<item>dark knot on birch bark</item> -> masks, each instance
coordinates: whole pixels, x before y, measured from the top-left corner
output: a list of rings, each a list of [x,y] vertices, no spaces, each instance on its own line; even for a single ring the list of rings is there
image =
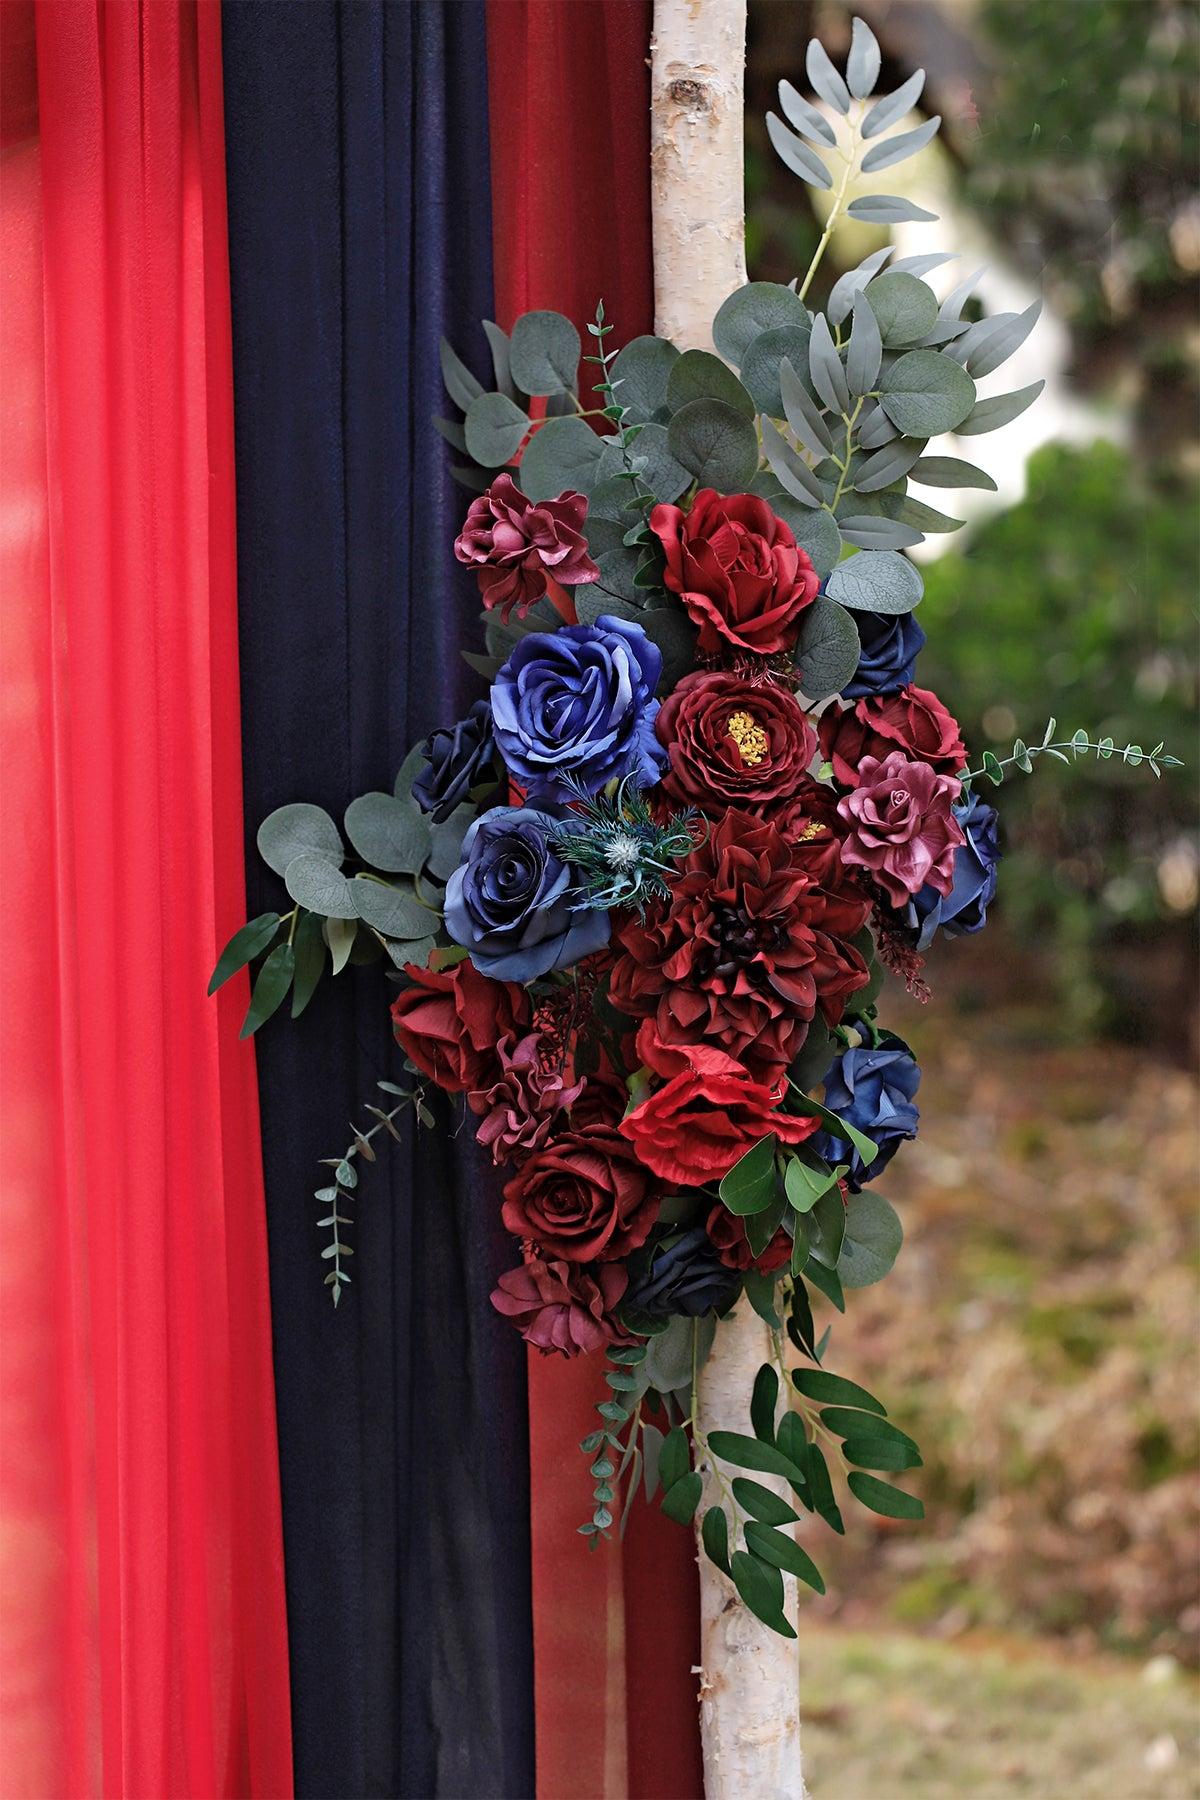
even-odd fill
[[[670,82],[667,92],[669,101],[673,104],[694,112],[710,111],[712,102],[709,88],[705,83],[693,77],[677,77]]]

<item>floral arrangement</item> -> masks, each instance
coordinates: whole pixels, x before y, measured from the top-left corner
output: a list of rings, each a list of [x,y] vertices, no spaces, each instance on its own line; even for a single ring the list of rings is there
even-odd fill
[[[407,1105],[432,1126],[424,1083],[461,1098],[505,1179],[502,1206],[515,1254],[492,1302],[542,1353],[607,1355],[607,1395],[583,1444],[595,1490],[584,1535],[595,1542],[625,1515],[639,1485],[681,1524],[692,1521],[711,1473],[702,1544],[758,1618],[785,1635],[784,1574],[822,1589],[818,1567],[788,1529],[804,1509],[843,1530],[835,1474],[857,1501],[888,1518],[918,1518],[922,1505],[891,1478],[920,1465],[919,1449],[864,1389],[830,1370],[812,1300],[844,1310],[847,1292],[882,1279],[901,1248],[902,1225],[876,1181],[919,1125],[917,1061],[877,1012],[888,974],[923,996],[922,957],[932,940],[980,932],[998,883],[997,813],[976,790],[1043,756],[1118,755],[1159,769],[1173,758],[1054,733],[973,770],[952,711],[920,681],[922,576],[904,550],[959,523],[911,491],[994,486],[985,472],[928,444],[999,428],[1033,402],[1041,385],[983,397],[977,389],[1028,336],[1039,311],[973,318],[970,280],[940,299],[925,278],[948,257],[874,254],[834,283],[823,312],[805,303],[828,233],[802,282],[743,285],[715,315],[712,353],[642,335],[616,350],[602,304],[589,326],[590,354],[569,319],[543,310],[487,331],[495,368],[490,390],[444,345],[444,382],[463,419],[436,421],[472,498],[453,552],[478,578],[484,649],[466,658],[489,682],[488,696],[412,750],[391,791],[354,799],[341,830],[320,807],[292,803],[265,820],[257,842],[293,902],[246,925],[223,951],[212,985],[255,963],[247,1035],[291,998],[297,1016],[323,976],[374,950],[399,977],[391,1017],[412,1081],[391,1085],[315,1194],[333,1303],[350,1283],[349,1205],[362,1165]],[[843,205],[850,177],[898,162],[930,141],[938,119],[885,137],[919,99],[923,76],[870,104],[880,51],[859,20],[844,79],[815,42],[806,64],[818,106],[783,82],[769,135],[788,167]],[[692,1397],[719,1319],[742,1305],[762,1315],[776,1347],[746,1398],[746,1431],[699,1433]],[[892,195],[852,200],[850,215],[883,223],[932,216]]]

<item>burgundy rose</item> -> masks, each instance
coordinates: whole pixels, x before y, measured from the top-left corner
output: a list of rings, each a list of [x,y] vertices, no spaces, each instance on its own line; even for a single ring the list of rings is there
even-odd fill
[[[443,972],[407,965],[405,971],[412,984],[401,992],[390,1008],[395,1036],[411,1061],[440,1087],[452,1093],[485,1087],[493,1081],[497,1067],[496,1040],[528,1019],[528,1003],[523,988],[480,975],[469,960],[463,960]]]
[[[656,1219],[659,1205],[659,1190],[614,1124],[592,1123],[560,1133],[533,1153],[504,1188],[503,1224],[514,1236],[532,1240],[543,1254],[577,1263],[618,1259],[644,1243]]]
[[[758,1274],[772,1274],[785,1266],[790,1259],[794,1242],[787,1231],[780,1227],[758,1257],[754,1256],[748,1240],[744,1219],[730,1212],[723,1203],[718,1202],[710,1211],[706,1224],[706,1231],[722,1262],[731,1268],[744,1272],[753,1268]]]
[[[544,1144],[557,1115],[575,1102],[583,1091],[583,1081],[566,1086],[563,1068],[555,1061],[545,1062],[541,1037],[535,1032],[519,1038],[508,1032],[496,1042],[497,1076],[490,1086],[468,1093],[468,1103],[482,1121],[477,1130],[478,1141],[490,1148],[495,1163],[515,1160]]]
[[[893,907],[901,908],[926,884],[944,896],[953,885],[955,850],[965,842],[964,834],[951,809],[960,792],[960,781],[894,751],[882,761],[867,755],[859,766],[859,785],[839,802],[838,811],[848,828],[842,851],[843,862],[865,868]]]
[[[622,1264],[602,1263],[590,1270],[562,1260],[547,1260],[531,1255],[522,1266],[502,1274],[491,1297],[493,1306],[512,1321],[524,1338],[544,1353],[557,1352],[568,1356],[594,1352],[608,1345],[634,1341],[615,1318],[615,1310],[627,1289],[628,1277]]]
[[[864,755],[882,759],[895,749],[946,774],[955,774],[965,766],[966,753],[958,724],[933,692],[910,685],[897,692],[860,698],[847,712],[831,708],[821,717],[819,733],[822,755],[833,764],[835,779],[844,787],[858,786],[860,764]]]
[[[721,1178],[753,1144],[772,1132],[784,1143],[800,1143],[819,1127],[819,1119],[781,1113],[777,1108],[785,1090],[782,1080],[773,1087],[755,1081],[744,1066],[715,1048],[698,1044],[689,1051],[690,1067],[670,1080],[624,1117],[619,1130],[633,1145],[639,1160],[672,1186],[697,1187]]]
[[[651,902],[643,917],[628,913],[619,924],[612,946],[617,953],[610,981],[610,1001],[622,1012],[653,1019],[658,1043],[671,1048],[707,1043],[742,1061],[754,1076],[771,1082],[792,1060],[819,1005],[831,1023],[840,1017],[846,995],[867,982],[866,964],[846,940],[863,926],[869,909],[862,896],[825,891],[803,867],[792,847],[773,824],[730,809],[673,875],[670,900]]]
[[[663,780],[663,791],[675,802],[716,816],[732,805],[766,817],[790,806],[817,748],[816,734],[795,698],[781,687],[753,683],[726,671],[702,671],[685,676],[661,706],[654,726],[660,741],[667,747],[671,765]]]
[[[485,608],[499,608],[505,622],[514,608],[522,619],[529,607],[546,593],[548,576],[567,586],[593,582],[600,576],[597,564],[590,558],[582,531],[588,505],[586,497],[571,490],[554,499],[534,503],[518,489],[511,476],[502,473],[471,505],[454,547],[457,560],[475,568]]]
[[[732,649],[768,656],[789,647],[795,638],[797,614],[816,597],[820,580],[806,552],[797,546],[791,530],[761,498],[747,494],[723,496],[710,489],[699,490],[686,514],[677,506],[659,504],[650,513],[650,524],[666,555],[665,586],[679,596],[699,630],[699,649],[707,654]]]

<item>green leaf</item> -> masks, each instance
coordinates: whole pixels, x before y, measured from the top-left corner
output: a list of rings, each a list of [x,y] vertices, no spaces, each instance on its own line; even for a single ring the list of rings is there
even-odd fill
[[[804,1272],[807,1279],[841,1312],[846,1311],[842,1285],[837,1271],[829,1269],[814,1259],[806,1267]]]
[[[853,303],[853,322],[848,348],[846,366],[847,381],[852,395],[865,395],[873,389],[880,372],[883,347],[879,325],[865,295],[856,294]]]
[[[822,190],[829,190],[832,186],[832,179],[828,169],[819,156],[785,126],[775,114],[769,111],[766,115],[766,126],[771,145],[789,170],[807,183]]]
[[[686,1434],[682,1426],[676,1426],[664,1439],[659,1458],[659,1478],[665,1490],[669,1489],[689,1471],[691,1464],[690,1450]]]
[[[923,539],[920,530],[872,511],[855,513],[851,510],[839,511],[838,522],[845,542],[855,547],[877,552],[896,551],[914,546]],[[842,508],[852,509],[854,497],[848,495],[843,498]]]
[[[861,1503],[880,1515],[890,1518],[916,1520],[924,1517],[924,1505],[919,1499],[869,1475],[853,1471],[847,1478],[849,1489]]]
[[[833,447],[831,429],[807,384],[809,361],[806,341],[805,354],[797,361],[785,356],[779,367],[780,392],[786,421],[800,444],[818,459],[831,454]]]
[[[467,412],[464,427],[469,454],[486,469],[497,468],[510,462],[520,446],[529,428],[529,417],[512,401],[501,393],[483,394],[473,400]]]
[[[253,987],[250,1003],[239,1036],[244,1039],[252,1035],[280,1006],[291,984],[294,972],[295,958],[292,945],[283,942],[270,952],[259,971]]]
[[[932,329],[938,315],[938,301],[928,285],[909,274],[889,271],[873,279],[863,291],[877,321],[884,344],[890,348],[916,344]]]
[[[722,1178],[719,1187],[720,1197],[731,1212],[743,1217],[762,1210],[769,1204],[775,1193],[775,1176],[774,1161],[776,1141],[773,1133],[757,1141]]]
[[[752,1269],[745,1272],[743,1279],[744,1292],[754,1311],[773,1330],[780,1330],[782,1322],[775,1305],[775,1300],[778,1277],[773,1274],[763,1275]],[[755,1221],[747,1220],[747,1233]]]
[[[643,335],[632,340],[621,349],[611,367],[611,377],[616,389],[616,402],[627,409],[627,423],[644,423],[663,415],[667,406],[667,380],[680,353],[670,341],[651,335]]]
[[[814,91],[838,112],[845,116],[850,110],[850,94],[845,82],[834,66],[820,41],[814,38],[809,40],[806,50],[806,71]]]
[[[276,809],[260,824],[256,840],[259,853],[274,873],[284,876],[289,863],[299,855],[310,852],[318,854],[338,866],[346,853],[337,827],[325,809],[307,803],[293,803]]]
[[[773,1445],[775,1440],[775,1416],[779,1391],[778,1376],[772,1364],[764,1363],[758,1371],[753,1386],[750,1410],[751,1420],[755,1437],[762,1442]]]
[[[823,115],[802,96],[790,82],[781,80],[778,87],[780,105],[789,122],[813,142],[835,147],[838,139]]]
[[[903,1444],[880,1438],[847,1438],[843,1446],[843,1452],[847,1460],[867,1468],[897,1472],[916,1467],[922,1466],[922,1459],[918,1451]]]
[[[827,586],[827,595],[849,609],[896,614],[909,612],[920,602],[925,587],[919,570],[909,559],[894,551],[862,551],[839,564],[830,576]]]
[[[800,1088],[806,1091],[822,1082],[836,1058],[840,1045],[819,1015],[810,1024],[800,1051],[789,1068],[789,1078]]]
[[[762,438],[763,450],[774,478],[787,493],[802,506],[816,508],[824,505],[824,490],[818,476],[791,447],[771,420],[764,418],[762,425]]]
[[[794,1285],[786,1326],[789,1339],[795,1347],[817,1362],[815,1329],[809,1297],[802,1281]],[[797,1460],[792,1451],[788,1448],[787,1453]]]
[[[789,1273],[794,1278],[802,1272],[808,1263],[810,1251],[810,1237],[805,1216],[797,1213],[789,1218],[789,1227],[793,1240],[793,1247],[789,1265]]]
[[[636,618],[646,635],[660,650],[663,665],[658,692],[663,693],[670,691],[682,677],[695,667],[698,629],[677,604],[642,607]]]
[[[847,1210],[838,1187],[832,1184],[817,1200],[808,1217],[812,1257],[830,1269],[837,1269],[847,1227]]]
[[[808,1441],[802,1420],[796,1413],[788,1411],[780,1419],[777,1430],[777,1446],[795,1467],[802,1472],[806,1471]],[[793,1492],[803,1492],[806,1488],[806,1477],[800,1483],[792,1482]]]
[[[853,475],[853,489],[860,494],[871,493],[888,487],[902,478],[918,459],[925,440],[895,437],[864,460]]]
[[[520,388],[529,395],[550,395],[572,391],[575,387],[581,350],[581,340],[575,326],[562,314],[552,311],[534,311],[520,316],[513,325],[509,353],[512,376]]]
[[[482,326],[490,348],[495,379],[496,390],[515,400],[519,397],[511,377],[509,336],[491,320],[482,320]]]
[[[295,968],[291,1016],[296,1019],[304,1011],[316,989],[325,966],[326,948],[321,917],[305,911],[298,922],[294,936]]]
[[[1044,379],[1021,389],[979,400],[957,427],[959,436],[981,434],[1001,427],[1019,416],[1038,398],[1045,385]]]
[[[275,936],[280,923],[280,916],[274,912],[266,912],[244,925],[234,934],[222,951],[209,983],[207,992],[211,996],[234,974],[268,947]]]
[[[701,1529],[702,1544],[706,1554],[711,1562],[728,1576],[731,1572],[728,1547],[729,1539],[728,1521],[721,1506],[712,1506],[704,1514]]]
[[[953,430],[965,420],[975,404],[975,385],[966,371],[950,357],[935,350],[919,349],[904,354],[885,372],[880,385],[880,405],[895,426],[906,435],[929,437]]]
[[[750,1549],[764,1560],[804,1581],[819,1593],[825,1593],[825,1584],[814,1562],[791,1537],[767,1524],[749,1521],[744,1528],[745,1540]]]
[[[327,918],[323,928],[323,934],[330,950],[331,972],[335,977],[345,967],[354,945],[358,923],[356,917],[347,921],[337,918]]]
[[[804,695],[813,703],[843,690],[857,669],[861,654],[861,646],[857,627],[851,614],[839,602],[824,595],[820,595],[802,612],[794,657]]]
[[[666,393],[667,405],[672,415],[694,401],[705,399],[723,401],[752,421],[755,414],[755,403],[743,384],[725,362],[710,352],[692,348],[679,356],[670,369]]]
[[[656,1335],[649,1343],[643,1366],[650,1386],[663,1393],[675,1391],[691,1384],[694,1349],[697,1367],[702,1366],[710,1349],[715,1328],[715,1320],[696,1321],[685,1317],[674,1317],[667,1322],[666,1329]]]
[[[801,1369],[793,1370],[791,1378],[798,1391],[810,1399],[834,1405],[859,1407],[882,1417],[886,1414],[884,1406],[864,1389],[851,1381],[821,1369]]]
[[[753,1254],[757,1258],[767,1249],[784,1219],[786,1211],[786,1200],[777,1183],[775,1195],[771,1202],[763,1211],[745,1217],[744,1224],[747,1241]]]
[[[808,1500],[814,1510],[833,1530],[844,1535],[844,1525],[840,1511],[836,1503],[825,1457],[816,1443],[808,1443],[806,1447],[804,1469],[807,1480]]]
[[[323,917],[332,918],[354,917],[355,909],[349,883],[336,864],[319,852],[306,852],[293,858],[285,872],[285,882],[289,895],[301,906]]]
[[[919,99],[923,90],[925,79],[925,70],[919,69],[894,92],[881,98],[867,114],[860,129],[862,137],[868,140],[878,135],[909,112]]]
[[[941,116],[935,115],[923,124],[875,146],[867,152],[862,161],[862,173],[871,173],[905,160],[924,148],[936,134],[940,126]]]
[[[785,418],[785,406],[782,392],[781,369],[785,359],[797,367],[807,367],[809,329],[796,326],[783,326],[762,333],[751,343],[742,360],[740,376],[758,411],[775,419]]]
[[[428,855],[431,843],[430,826],[425,814],[411,801],[403,801],[383,792],[371,792],[356,798],[347,809],[344,821],[347,836],[360,857],[372,867],[385,872],[418,873]]]
[[[752,420],[724,401],[698,398],[673,415],[668,431],[668,443],[671,454],[688,470],[702,487],[711,487],[722,493],[734,493],[745,489],[758,468],[759,454],[758,437]]]
[[[567,489],[589,494],[599,478],[599,467],[606,443],[583,418],[572,417],[550,419],[534,431],[522,456],[518,477],[522,491],[534,502],[556,498]]]
[[[465,413],[476,398],[484,392],[482,385],[457,355],[444,336],[439,342],[439,355],[444,384],[451,399]]]
[[[784,1637],[793,1638],[797,1635],[783,1613],[783,1578],[776,1567],[743,1550],[738,1550],[731,1557],[730,1572],[740,1597],[749,1610],[764,1624]]]
[[[897,1213],[882,1196],[868,1188],[859,1193],[850,1195],[845,1214],[845,1237],[837,1267],[838,1274],[845,1288],[859,1288],[872,1285],[889,1272],[903,1243],[903,1229]]]
[[[850,397],[845,373],[826,318],[818,313],[814,319],[809,341],[809,375],[818,398],[833,412],[847,414],[850,406]]]
[[[691,1472],[683,1476],[666,1489],[661,1498],[661,1510],[677,1523],[686,1525],[692,1520],[702,1494],[702,1479],[699,1473]]]
[[[808,1213],[828,1191],[836,1191],[837,1177],[835,1171],[818,1158],[811,1164],[797,1156],[790,1156],[785,1166],[784,1184],[787,1200],[797,1213]],[[841,1205],[840,1191],[837,1204]]]
[[[739,1467],[782,1476],[789,1481],[804,1481],[803,1471],[798,1468],[773,1445],[740,1433],[722,1430],[709,1433],[708,1443],[712,1452],[723,1460]]]
[[[809,315],[794,291],[783,284],[753,281],[735,290],[720,307],[713,322],[713,339],[716,350],[723,358],[739,366],[753,341],[763,332],[790,325],[804,330],[810,325]]]
[[[823,1408],[820,1414],[821,1420],[827,1429],[844,1438],[876,1439],[900,1444],[916,1453],[917,1447],[913,1439],[890,1421],[871,1411],[835,1405]]]
[[[911,467],[910,479],[921,485],[943,488],[974,488],[993,492],[997,491],[997,483],[985,471],[966,461],[948,456],[921,456]]]
[[[868,1167],[878,1156],[878,1146],[859,1129],[830,1109],[808,1096],[795,1098],[792,1110],[805,1114],[819,1117],[830,1133],[837,1138],[851,1141]]]
[[[670,453],[668,428],[659,423],[651,423],[640,429],[634,447],[636,458],[645,460],[646,466],[639,473],[640,484],[652,493],[657,501],[671,504],[690,484],[689,471]]]
[[[847,208],[847,215],[855,219],[872,223],[893,224],[907,221],[930,222],[936,220],[937,215],[918,206],[902,196],[882,194],[875,194],[854,199]]]
[[[859,17],[853,17],[851,43],[846,65],[846,82],[852,96],[861,99],[870,95],[879,76],[881,64],[881,52],[874,34],[866,23]]]
[[[731,1485],[733,1493],[740,1506],[754,1518],[768,1524],[775,1525],[795,1521],[798,1515],[788,1501],[773,1491],[747,1477],[734,1477]]]

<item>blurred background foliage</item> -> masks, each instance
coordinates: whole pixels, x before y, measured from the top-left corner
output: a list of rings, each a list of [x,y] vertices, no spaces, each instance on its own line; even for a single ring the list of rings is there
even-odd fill
[[[1123,1795],[1195,1793],[1195,1691],[1169,1685],[1197,1651],[1196,1159],[1197,671],[1200,563],[1197,504],[1200,8],[1181,0],[750,0],[747,100],[748,257],[751,277],[786,281],[808,267],[826,198],[793,179],[770,150],[762,121],[784,76],[803,88],[803,45],[816,33],[840,63],[857,10],[883,46],[882,91],[926,68],[921,114],[942,113],[942,134],[895,187],[943,214],[903,251],[964,247],[966,268],[991,265],[1014,306],[1043,291],[1048,311],[1008,389],[1049,373],[1048,391],[1019,426],[961,447],[973,462],[990,443],[1001,492],[972,509],[966,530],[933,543],[921,616],[929,638],[917,673],[958,715],[973,756],[1039,735],[1046,721],[1150,748],[1161,740],[1188,765],[1163,779],[1112,764],[1045,765],[995,791],[1005,851],[998,901],[982,936],[933,947],[927,967],[935,1002],[923,1009],[891,987],[886,1022],[909,1038],[923,1066],[922,1130],[882,1183],[906,1222],[906,1248],[889,1283],[854,1296],[845,1320],[833,1316],[832,1367],[885,1388],[925,1449],[926,1527],[888,1526],[821,1546],[834,1579],[811,1615],[833,1700],[811,1739],[829,1794],[957,1792],[979,1741],[1017,1747],[984,1759],[991,1795],[1110,1793],[1119,1740]],[[1102,1751],[1086,1680],[1072,1698],[1046,1657],[1098,1672],[1111,1652],[1142,1660],[1104,1699],[1117,1724]],[[837,228],[814,296],[887,238],[880,227]],[[1030,1713],[1015,1697],[1021,1683],[1058,1696],[1055,1747],[1021,1752]],[[917,1633],[958,1647],[960,1671],[879,1648]],[[880,1716],[898,1721],[915,1759],[898,1782],[895,1731],[871,1738]],[[1163,1680],[1176,1701],[1169,1726],[1144,1683]]]

